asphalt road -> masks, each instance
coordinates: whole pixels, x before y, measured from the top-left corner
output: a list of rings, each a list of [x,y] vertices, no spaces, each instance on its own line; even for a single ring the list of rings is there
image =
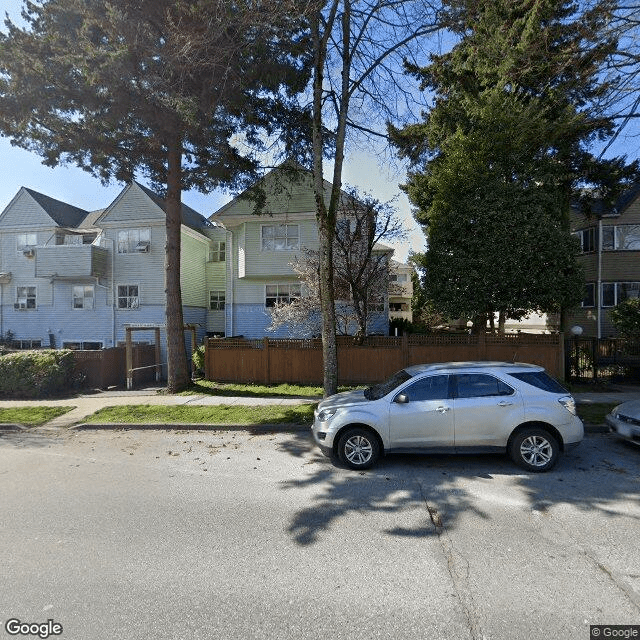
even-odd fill
[[[61,624],[63,640],[362,638],[474,640],[589,639],[591,624],[640,624],[640,449],[602,435],[590,435],[581,447],[563,458],[554,472],[538,475],[522,473],[504,456],[389,456],[375,469],[361,473],[335,467],[314,448],[306,432],[135,431],[11,432],[0,435],[0,638],[14,637],[5,628],[6,621]]]

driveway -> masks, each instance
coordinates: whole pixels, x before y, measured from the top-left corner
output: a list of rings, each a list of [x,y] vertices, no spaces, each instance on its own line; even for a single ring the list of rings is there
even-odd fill
[[[307,432],[202,431],[37,431],[0,434],[1,519],[0,544],[2,636],[7,619],[44,623],[49,619],[63,626],[63,639],[319,638],[488,639],[528,640],[535,637],[588,640],[590,624],[640,624],[640,449],[599,434],[590,435],[580,448],[562,458],[555,471],[539,475],[521,473],[505,456],[390,456],[372,471],[356,472],[335,467],[312,446]]]

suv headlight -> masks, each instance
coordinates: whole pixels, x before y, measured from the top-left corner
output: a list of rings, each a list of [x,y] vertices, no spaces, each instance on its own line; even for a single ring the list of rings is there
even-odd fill
[[[576,404],[574,398],[570,396],[566,396],[558,399],[558,400],[572,415],[577,415],[576,408]]]
[[[337,409],[333,408],[331,409],[325,409],[319,412],[318,415],[318,420],[321,422],[325,422],[335,415]]]

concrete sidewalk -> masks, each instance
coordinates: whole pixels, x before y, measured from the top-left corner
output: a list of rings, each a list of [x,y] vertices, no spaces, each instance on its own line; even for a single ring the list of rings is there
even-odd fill
[[[82,423],[83,419],[104,407],[130,405],[164,405],[168,406],[185,405],[238,405],[251,406],[274,405],[297,405],[317,402],[322,398],[253,397],[249,396],[237,397],[202,395],[170,395],[162,392],[162,388],[155,387],[129,391],[122,390],[104,391],[66,399],[50,400],[0,400],[0,408],[36,406],[56,406],[75,407],[70,411],[38,428],[44,429],[68,427]],[[598,403],[620,403],[630,400],[640,399],[640,387],[634,387],[624,391],[600,393],[573,393],[577,403],[591,404]]]

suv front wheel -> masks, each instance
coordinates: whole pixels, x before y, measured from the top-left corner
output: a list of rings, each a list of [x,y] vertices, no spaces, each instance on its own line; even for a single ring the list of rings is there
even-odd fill
[[[559,444],[555,437],[551,435],[548,431],[542,428],[527,428],[516,434],[511,443],[509,449],[510,456],[515,463],[529,471],[536,472],[540,472],[549,470],[556,464],[559,453]]]
[[[380,447],[376,437],[369,430],[359,427],[355,427],[347,430],[342,435],[339,440],[337,452],[340,460],[346,465],[352,469],[365,469],[370,467],[378,460],[380,453]]]

